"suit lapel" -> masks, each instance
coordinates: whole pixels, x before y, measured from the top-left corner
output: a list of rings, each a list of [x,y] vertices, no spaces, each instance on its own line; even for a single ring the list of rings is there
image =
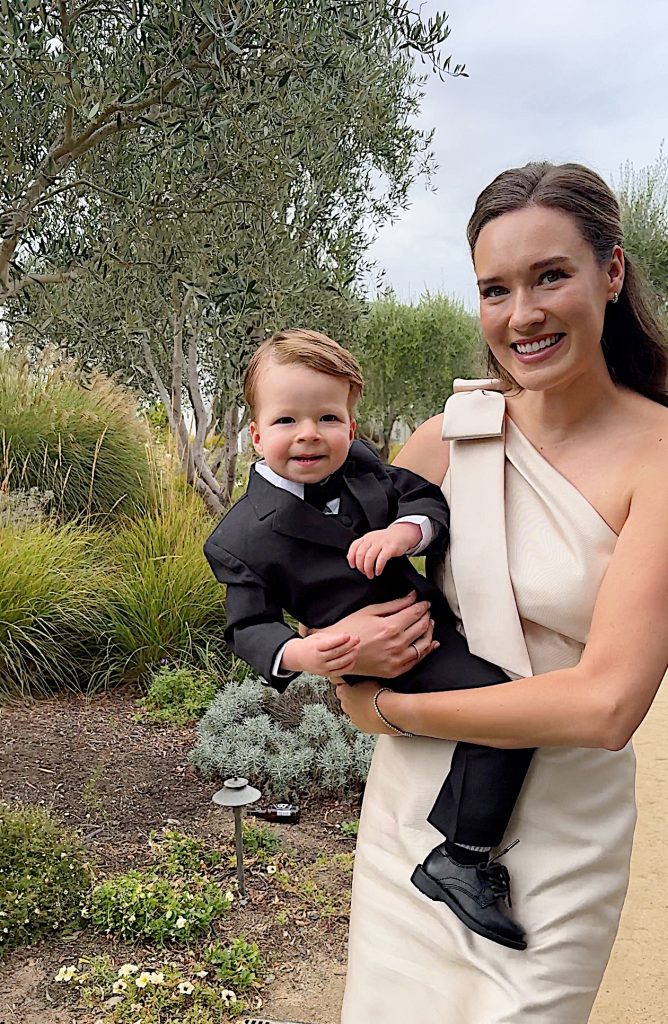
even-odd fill
[[[356,473],[354,464],[350,467],[353,471],[344,475],[344,483],[361,508],[371,530],[384,529],[388,524],[389,509],[387,495],[380,481],[373,472],[362,470]]]
[[[335,516],[325,514],[294,495],[268,482],[252,468],[248,488],[248,496],[258,518],[263,520],[273,513],[272,527],[274,531],[296,539],[347,550],[357,534],[343,525]]]

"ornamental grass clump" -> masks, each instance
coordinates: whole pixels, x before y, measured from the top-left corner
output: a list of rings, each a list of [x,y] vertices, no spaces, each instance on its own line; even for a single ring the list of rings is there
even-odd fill
[[[30,944],[45,936],[74,930],[80,925],[82,910],[91,888],[91,869],[77,833],[58,825],[44,809],[24,806],[11,807],[0,802],[0,956],[9,949]]]
[[[231,661],[223,639],[225,621],[223,588],[216,582],[202,554],[203,543],[211,528],[211,521],[197,495],[173,486],[166,488],[157,506],[138,519],[124,519],[113,536],[108,537],[104,553],[108,571],[100,595],[104,621],[104,655],[99,664],[95,681],[106,685],[120,680],[146,682],[163,661],[176,665],[183,664],[219,672]]]
[[[135,402],[116,382],[97,373],[83,383],[73,363],[47,363],[33,367],[13,353],[0,353],[0,475],[5,490],[30,489],[53,492],[52,509],[65,520],[83,516],[107,516],[144,507],[153,491],[153,478],[147,446],[150,436],[147,426],[138,416]]]
[[[0,524],[0,695],[32,695],[60,687],[85,685],[93,668],[97,640],[102,630],[98,594],[103,574],[94,537],[73,524],[59,525],[55,522],[34,520],[23,526]]]
[[[250,676],[242,682],[230,681],[216,697],[198,726],[198,742],[191,754],[192,763],[207,777],[245,776],[261,789],[265,798],[286,800],[312,793],[349,797],[361,792],[368,773],[375,738],[359,731],[330,705],[330,685],[317,677],[305,675],[291,684],[285,694],[278,695]]]
[[[149,942],[161,947],[171,943],[187,945],[194,939],[210,931],[215,921],[230,909],[234,896],[225,879],[215,873],[220,858],[208,856],[198,842],[170,831],[165,838],[166,849],[162,849],[163,842],[153,840],[151,844],[153,863],[143,870],[134,869],[108,879],[93,890],[85,915],[95,928],[127,941]]]

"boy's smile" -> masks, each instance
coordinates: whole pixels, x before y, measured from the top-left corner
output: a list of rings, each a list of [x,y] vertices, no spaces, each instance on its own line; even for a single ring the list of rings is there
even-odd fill
[[[258,381],[256,414],[250,428],[253,445],[273,471],[284,478],[300,483],[317,483],[339,469],[347,457],[350,444],[354,436],[355,424],[348,407],[351,386],[347,379],[319,372],[298,364],[281,364],[272,360],[267,362]]]

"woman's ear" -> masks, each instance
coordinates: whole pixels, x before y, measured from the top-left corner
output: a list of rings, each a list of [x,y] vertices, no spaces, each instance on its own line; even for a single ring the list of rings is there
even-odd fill
[[[618,296],[623,287],[625,271],[625,266],[624,253],[620,245],[614,247],[608,274],[611,288],[609,298],[613,300],[613,296]]]

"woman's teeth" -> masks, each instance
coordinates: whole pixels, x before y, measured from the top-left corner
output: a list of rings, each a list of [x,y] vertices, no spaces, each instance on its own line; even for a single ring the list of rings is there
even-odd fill
[[[542,350],[552,346],[560,341],[563,335],[559,334],[555,334],[539,341],[523,344],[516,343],[513,347],[521,354],[526,354]]]

